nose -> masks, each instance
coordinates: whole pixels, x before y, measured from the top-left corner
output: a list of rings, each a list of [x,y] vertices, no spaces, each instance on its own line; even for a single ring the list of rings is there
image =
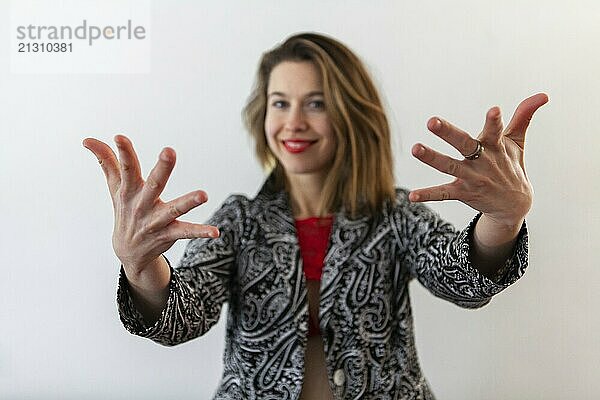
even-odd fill
[[[292,132],[302,131],[307,129],[307,124],[304,112],[301,106],[294,105],[289,108],[287,117],[285,123],[285,128]]]

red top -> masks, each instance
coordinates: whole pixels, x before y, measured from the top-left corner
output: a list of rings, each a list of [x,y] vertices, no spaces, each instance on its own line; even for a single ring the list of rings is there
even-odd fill
[[[295,223],[304,269],[304,273],[307,280],[314,280],[319,281],[321,277],[324,259],[327,249],[333,221],[333,216],[323,218],[313,217],[302,219],[296,219]],[[309,336],[320,335],[318,324],[318,316],[316,316],[316,321],[311,317],[309,312]]]

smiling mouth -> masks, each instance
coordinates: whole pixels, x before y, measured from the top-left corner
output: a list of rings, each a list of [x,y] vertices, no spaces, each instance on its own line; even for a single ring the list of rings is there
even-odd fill
[[[283,144],[287,151],[291,153],[300,153],[304,151],[314,143],[317,141],[315,140],[312,141],[308,140],[285,140],[284,139]]]

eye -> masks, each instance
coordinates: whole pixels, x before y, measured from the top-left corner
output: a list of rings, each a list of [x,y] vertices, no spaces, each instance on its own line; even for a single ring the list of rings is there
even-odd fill
[[[320,100],[314,100],[309,102],[309,107],[313,109],[323,109],[325,108],[325,104],[324,101]]]
[[[274,108],[279,108],[279,109],[283,108],[287,106],[287,102],[282,100],[277,100],[271,103]]]

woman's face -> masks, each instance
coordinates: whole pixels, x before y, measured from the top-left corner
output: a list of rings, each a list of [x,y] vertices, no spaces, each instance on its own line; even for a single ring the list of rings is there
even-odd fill
[[[324,101],[323,88],[320,74],[315,66],[310,62],[299,62],[285,61],[277,65],[271,72],[267,89],[267,108],[265,122],[265,134],[269,147],[285,170],[288,177],[295,174],[317,174],[323,177],[327,174],[334,158],[336,144],[336,140]]]

